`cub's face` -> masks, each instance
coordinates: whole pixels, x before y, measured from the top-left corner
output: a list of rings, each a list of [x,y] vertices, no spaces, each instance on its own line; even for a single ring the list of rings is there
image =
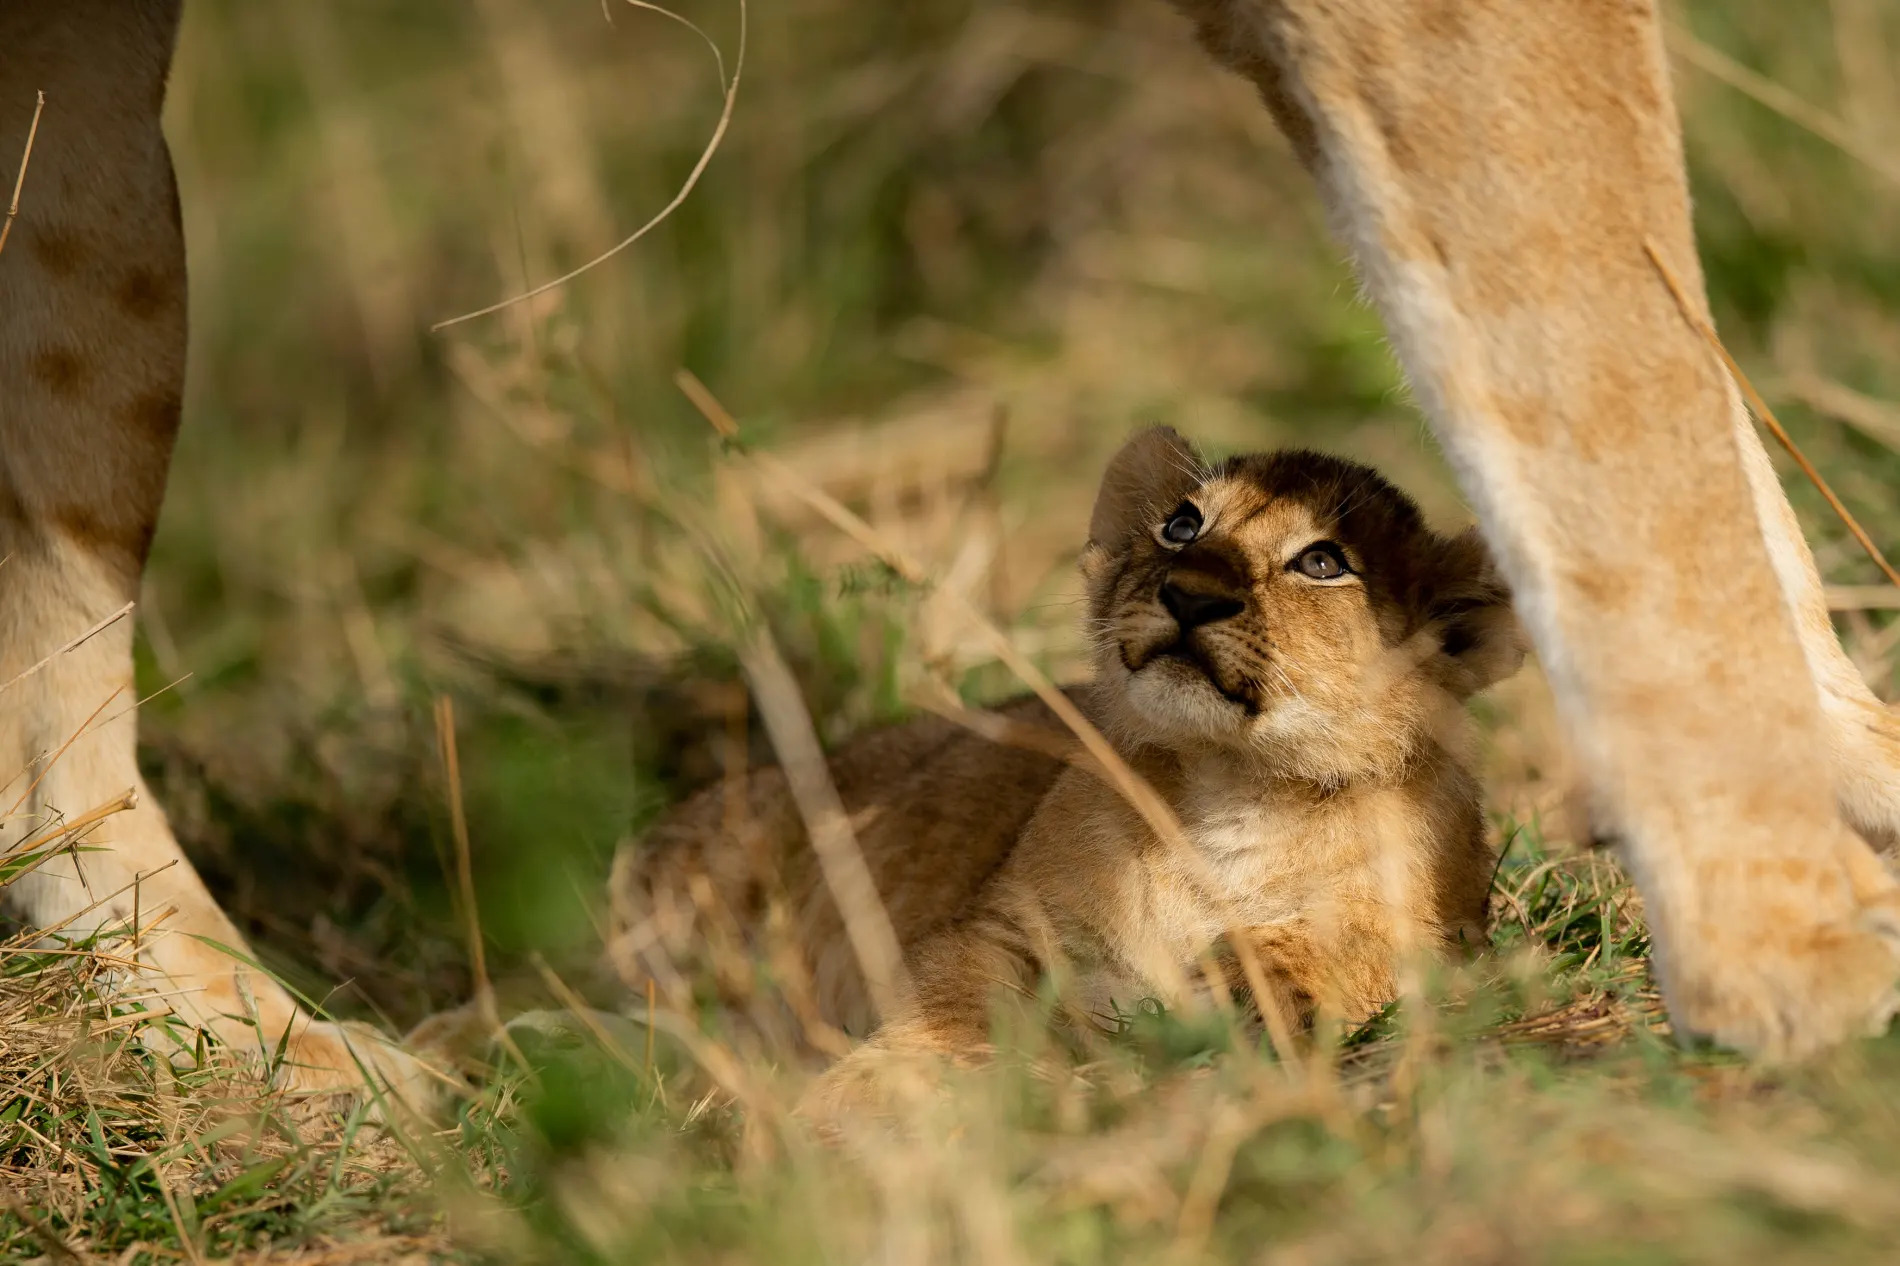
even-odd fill
[[[1475,534],[1448,539],[1430,531],[1412,501],[1366,466],[1298,450],[1244,456],[1206,467],[1177,433],[1159,428],[1139,435],[1117,456],[1104,479],[1081,564],[1088,584],[1098,676],[1113,688],[1117,722],[1129,738],[1172,746],[1206,744],[1254,750],[1294,775],[1332,783],[1403,765],[1447,706],[1516,669],[1524,652],[1507,594]]]

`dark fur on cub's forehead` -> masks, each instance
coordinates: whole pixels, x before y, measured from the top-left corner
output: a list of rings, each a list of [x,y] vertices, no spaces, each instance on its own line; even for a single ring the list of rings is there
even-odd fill
[[[1463,570],[1447,553],[1451,543],[1431,531],[1414,501],[1368,466],[1330,455],[1306,450],[1283,450],[1231,457],[1211,468],[1207,482],[1228,479],[1247,482],[1272,501],[1291,501],[1306,508],[1328,534],[1357,555],[1365,583],[1381,595],[1404,605],[1431,600],[1430,590],[1449,579],[1445,572]]]
[[[1422,515],[1413,500],[1369,467],[1345,459],[1313,451],[1298,449],[1232,456],[1210,469],[1208,483],[1227,478],[1251,484],[1269,499],[1303,505],[1317,520],[1333,523],[1345,543],[1376,548],[1385,542],[1429,534]]]

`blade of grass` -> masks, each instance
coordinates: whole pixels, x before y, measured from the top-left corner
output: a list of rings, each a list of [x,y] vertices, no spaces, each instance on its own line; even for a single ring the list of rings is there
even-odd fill
[[[839,909],[878,1016],[888,1018],[895,1009],[907,983],[902,955],[895,933],[830,774],[807,706],[764,620],[758,620],[739,658],[827,885]]]
[[[445,775],[455,853],[457,889],[460,896],[473,981],[474,1003],[492,1038],[512,1055],[522,1069],[531,1071],[529,1064],[501,1022],[492,984],[487,972],[484,941],[473,877],[471,848],[463,795],[452,698],[439,694],[434,711],[439,749]]]
[[[18,673],[0,686],[1,695],[26,678],[42,670],[55,660],[76,649],[87,641],[129,614],[134,610],[136,603],[128,601],[124,606],[109,614],[81,633],[34,664]]]
[[[746,0],[739,0],[739,23],[738,42],[731,79],[724,83],[724,103],[717,125],[695,164],[671,200],[652,217],[620,242],[563,275],[509,298],[463,314],[436,322],[431,327],[432,333],[507,309],[563,286],[631,247],[674,213],[693,191],[721,144],[731,122],[746,58],[748,19]],[[724,66],[720,59],[719,71],[723,80]],[[658,8],[648,4],[640,4],[640,8]],[[675,17],[690,28],[691,23]]]
[[[1646,239],[1643,247],[1668,287],[1684,317],[1711,347],[1731,374],[1756,416],[1793,459],[1861,546],[1892,584],[1900,587],[1900,575],[1827,482],[1796,444],[1722,343],[1714,330],[1690,301],[1678,278],[1652,242]]]
[[[1845,422],[1854,429],[1892,450],[1900,453],[1900,408],[1810,372],[1791,373],[1779,386],[1783,393],[1792,395],[1811,408]]]
[[[1749,68],[1702,41],[1680,25],[1672,23],[1667,28],[1667,43],[1679,57],[1778,115],[1836,147],[1894,185],[1900,186],[1900,161],[1876,148],[1843,120],[1810,103],[1777,82]]]
[[[4,224],[0,222],[0,251],[4,250],[14,222],[17,216],[25,180],[38,128],[45,105],[45,94],[43,90],[36,92],[36,104],[29,128]]]

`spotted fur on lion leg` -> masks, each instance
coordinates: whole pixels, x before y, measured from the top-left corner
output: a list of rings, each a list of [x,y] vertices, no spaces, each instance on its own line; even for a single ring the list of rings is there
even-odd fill
[[[0,780],[8,780],[0,848],[133,793],[135,806],[106,818],[84,837],[89,849],[56,858],[8,886],[7,899],[28,923],[74,937],[139,920],[137,994],[212,1032],[229,1050],[273,1060],[287,1031],[277,1080],[299,1092],[360,1087],[366,1076],[416,1106],[431,1101],[440,1082],[419,1061],[371,1030],[312,1020],[280,985],[249,964],[244,940],[194,873],[137,772],[131,619],[120,619],[63,653],[55,652],[134,599],[161,502],[181,407],[185,354],[185,262],[178,202],[159,117],[178,12],[177,0],[128,5],[102,0],[17,0],[0,6],[0,154],[20,155],[38,90],[46,99],[19,214],[0,260],[0,625]]]
[[[1520,6],[1507,0],[1180,0],[1211,53],[1253,80],[1313,175],[1514,590],[1605,830],[1623,839],[1657,938],[1662,981],[1679,1029],[1772,1057],[1797,1055],[1884,1024],[1892,1009],[1894,886],[1861,836],[1888,834],[1899,815],[1893,718],[1850,679],[1812,582],[1812,564],[1733,389],[1656,274],[1644,248],[1652,243],[1701,298],[1680,143],[1655,3]]]

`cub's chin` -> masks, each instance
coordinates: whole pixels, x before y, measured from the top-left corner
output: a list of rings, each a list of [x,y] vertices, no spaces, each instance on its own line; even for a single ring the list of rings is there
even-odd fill
[[[1156,656],[1131,674],[1122,668],[1121,691],[1123,710],[1129,720],[1147,730],[1147,736],[1160,741],[1205,741],[1244,743],[1255,718],[1247,707],[1222,692],[1199,665],[1184,657],[1165,654]]]

